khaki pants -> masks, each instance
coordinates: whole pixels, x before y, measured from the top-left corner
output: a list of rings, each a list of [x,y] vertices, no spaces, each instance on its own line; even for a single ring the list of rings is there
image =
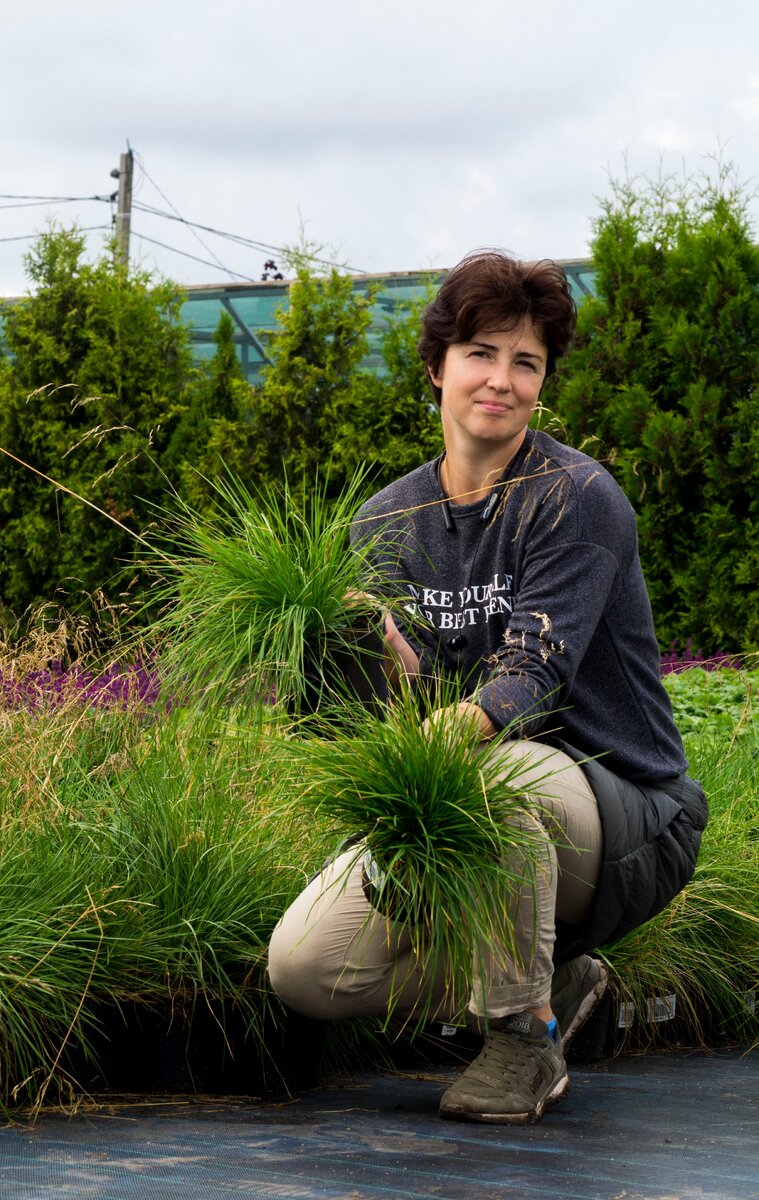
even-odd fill
[[[425,971],[414,953],[409,929],[376,911],[367,900],[362,881],[362,850],[356,847],[343,853],[317,876],[286,911],[272,935],[269,951],[269,976],[275,992],[293,1010],[321,1020],[387,1013],[390,1003],[399,1016],[423,1011],[444,1021],[459,1016],[464,1003],[452,993],[445,962]],[[539,1006],[550,999],[556,919],[579,926],[590,912],[602,857],[603,839],[596,799],[581,768],[562,752],[537,742],[505,742],[502,754],[512,764],[516,755],[524,764],[518,783],[524,787],[524,808],[519,822],[532,831],[538,854],[535,882],[510,900],[516,939],[516,954],[498,946],[480,947],[477,960],[481,965],[468,1006],[473,1015],[493,1019]]]

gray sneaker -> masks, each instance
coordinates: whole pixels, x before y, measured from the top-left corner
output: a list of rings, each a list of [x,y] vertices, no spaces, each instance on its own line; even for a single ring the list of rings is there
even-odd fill
[[[555,970],[552,983],[551,1006],[558,1023],[561,1039],[562,1052],[566,1053],[575,1035],[590,1017],[605,992],[608,982],[608,971],[600,961],[584,955],[558,966]]]
[[[479,1055],[444,1094],[440,1104],[440,1116],[449,1119],[490,1123],[529,1123],[539,1120],[546,1106],[556,1102],[568,1089],[569,1081],[561,1048],[549,1034],[546,1023],[528,1013],[521,1013],[508,1018],[503,1029],[491,1030]]]

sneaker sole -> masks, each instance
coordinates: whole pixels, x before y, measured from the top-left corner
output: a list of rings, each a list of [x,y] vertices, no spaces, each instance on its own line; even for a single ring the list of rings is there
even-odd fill
[[[594,987],[583,999],[572,1021],[566,1031],[562,1031],[561,1047],[564,1054],[565,1054],[575,1036],[588,1020],[597,1007],[607,988],[609,979],[608,969],[600,962],[596,960],[599,970],[599,978]]]
[[[546,1108],[558,1102],[568,1091],[570,1084],[569,1077],[566,1073],[556,1083],[549,1094],[538,1102],[533,1110],[521,1113],[498,1113],[476,1112],[452,1105],[444,1109],[440,1107],[439,1116],[444,1119],[481,1123],[508,1124],[531,1124],[540,1120]]]

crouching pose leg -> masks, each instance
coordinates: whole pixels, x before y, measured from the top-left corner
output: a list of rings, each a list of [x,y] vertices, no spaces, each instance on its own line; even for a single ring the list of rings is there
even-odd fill
[[[525,835],[514,842],[530,848],[528,861],[509,864],[515,875],[524,874],[524,885],[493,901],[505,903],[515,936],[509,946],[473,946],[473,989],[467,1001],[445,962],[428,962],[408,927],[377,910],[362,846],[347,850],[322,871],[291,905],[276,928],[270,944],[269,972],[272,985],[283,1001],[298,1012],[322,1020],[369,1015],[421,1016],[444,1021],[458,1021],[467,1003],[466,1022],[479,1028],[486,1039],[482,1054],[442,1098],[441,1115],[463,1119],[518,1122],[537,1119],[545,1107],[562,1095],[568,1083],[562,1050],[561,1020],[573,1033],[601,995],[606,977],[602,967],[589,958],[574,963],[574,972],[558,974],[562,993],[558,1014],[552,1008],[556,917],[568,928],[580,927],[591,909],[601,860],[602,835],[596,799],[581,768],[566,754],[536,742],[508,742],[501,750],[511,774],[515,760],[521,763],[519,778],[510,784],[524,790],[524,806],[518,820]],[[535,1070],[525,1072],[525,1055],[534,1059]]]

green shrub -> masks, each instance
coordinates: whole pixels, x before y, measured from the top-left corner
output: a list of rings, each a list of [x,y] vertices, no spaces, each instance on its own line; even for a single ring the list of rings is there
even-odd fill
[[[5,334],[12,358],[0,362],[0,446],[29,466],[0,454],[0,595],[17,616],[33,603],[108,590],[114,602],[124,588],[133,588],[135,541],[128,531],[143,532],[150,518],[148,502],[164,498],[167,482],[155,466],[181,405],[190,370],[187,334],[179,319],[180,296],[174,286],[158,282],[143,270],[127,270],[115,255],[107,254],[94,265],[84,262],[84,237],[78,233],[54,230],[41,236],[26,259],[29,277],[36,291],[4,312]],[[104,513],[100,517],[78,499],[79,494]],[[41,472],[64,485],[61,490],[34,472]]]
[[[633,1005],[622,1045],[650,1045],[667,1034],[667,1024],[646,1022],[647,1005],[657,999],[675,996],[675,1014],[682,1019],[691,1043],[701,1038],[717,1043],[726,1037],[744,1043],[759,1042],[759,1011],[752,1010],[751,999],[759,986],[759,761],[755,736],[736,738],[722,731],[721,720],[714,729],[706,719],[698,732],[685,739],[692,774],[701,780],[709,799],[710,813],[694,878],[662,913],[602,952],[612,971],[612,988],[616,1001]]]
[[[759,253],[747,215],[748,194],[735,184],[729,171],[720,169],[712,180],[616,183],[597,220],[592,248],[596,295],[580,305],[576,346],[563,363],[557,381],[546,390],[546,401],[562,421],[567,440],[606,462],[636,508],[642,561],[648,582],[658,635],[664,647],[691,639],[706,652],[755,650],[759,644]]]

